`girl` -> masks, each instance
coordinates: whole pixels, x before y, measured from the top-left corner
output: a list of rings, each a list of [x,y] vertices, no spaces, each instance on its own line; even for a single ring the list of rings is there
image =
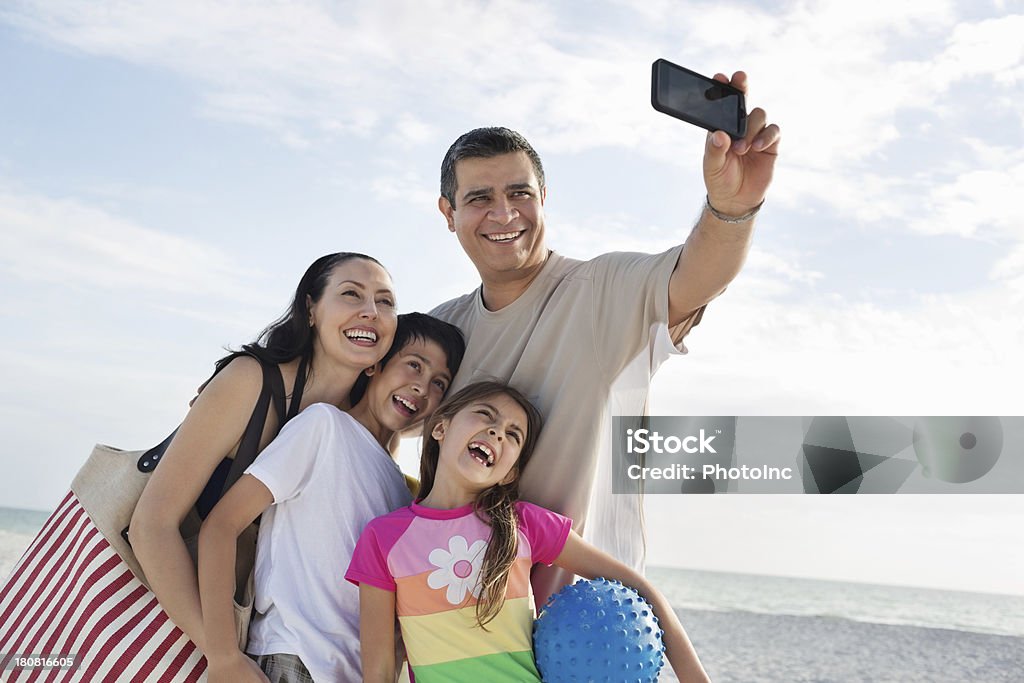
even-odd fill
[[[360,628],[364,681],[394,681],[393,629],[396,613],[416,683],[436,681],[540,681],[533,659],[531,633],[534,614],[529,578],[533,563],[553,564],[586,578],[601,576],[631,585],[652,604],[663,628],[667,659],[682,682],[709,680],[669,602],[643,576],[582,540],[571,528],[571,519],[517,499],[519,476],[529,461],[541,424],[539,413],[517,390],[495,381],[469,385],[446,400],[424,424],[420,501],[370,522],[359,539],[346,579],[360,585]]]

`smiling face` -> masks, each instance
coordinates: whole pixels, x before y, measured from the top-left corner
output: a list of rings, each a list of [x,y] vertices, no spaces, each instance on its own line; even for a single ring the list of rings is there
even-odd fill
[[[508,484],[518,477],[518,461],[527,436],[528,421],[525,409],[507,394],[496,394],[470,403],[449,419],[444,419],[435,426],[430,435],[441,444],[435,485],[445,482],[447,486],[459,489],[461,493],[474,494],[498,483]]]
[[[307,297],[310,325],[315,328],[314,365],[320,359],[328,359],[336,363],[361,370],[372,366],[382,358],[391,345],[397,324],[395,300],[391,278],[383,267],[376,263],[362,259],[351,259],[340,264],[334,268],[318,301],[314,302]]]
[[[433,340],[412,339],[381,368],[375,369],[364,397],[352,411],[352,415],[377,436],[387,442],[393,434],[420,423],[435,410],[443,398],[452,379],[448,366],[448,358],[441,346]]]
[[[456,184],[454,208],[444,196],[439,201],[439,208],[445,216],[450,231],[455,232],[464,250],[473,262],[485,283],[521,278],[524,272],[530,273],[544,263],[547,251],[544,241],[544,221],[543,206],[545,194],[540,188],[532,163],[524,151],[484,158],[475,157],[460,160],[455,167]]]

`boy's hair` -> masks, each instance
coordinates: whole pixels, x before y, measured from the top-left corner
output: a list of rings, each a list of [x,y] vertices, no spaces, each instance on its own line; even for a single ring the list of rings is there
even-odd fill
[[[413,341],[432,341],[438,344],[446,356],[447,368],[453,378],[459,370],[465,351],[465,341],[459,329],[453,325],[432,316],[417,312],[397,315],[397,326],[391,347],[379,362],[382,370],[392,358]],[[360,374],[349,395],[351,405],[356,405],[364,395],[370,379],[366,374]]]
[[[545,184],[544,170],[539,155],[526,139],[519,132],[503,127],[487,127],[472,130],[460,136],[451,146],[445,155],[441,167],[440,193],[446,198],[452,207],[456,208],[456,193],[457,189],[456,166],[459,161],[470,158],[489,158],[505,154],[520,152],[526,153],[532,164],[539,186],[539,190],[543,191]]]
[[[479,493],[474,502],[474,510],[478,517],[492,528],[479,577],[481,589],[476,608],[477,623],[482,627],[496,617],[504,602],[509,573],[517,556],[518,546],[518,529],[515,505],[519,497],[519,480],[533,453],[543,422],[541,414],[529,400],[513,387],[499,381],[482,381],[468,385],[446,399],[425,422],[423,429],[423,446],[421,458],[419,498],[427,497],[434,484],[440,453],[440,444],[432,435],[435,426],[446,419],[450,420],[461,410],[478,401],[497,395],[506,395],[522,407],[527,417],[526,431],[518,460],[514,466],[515,478],[508,484],[499,483]]]

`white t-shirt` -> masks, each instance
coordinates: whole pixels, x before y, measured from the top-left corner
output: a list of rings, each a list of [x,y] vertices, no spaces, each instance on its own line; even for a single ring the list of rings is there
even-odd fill
[[[644,545],[640,493],[612,495],[611,420],[612,415],[645,415],[651,377],[661,363],[674,353],[686,352],[681,339],[701,318],[703,307],[677,326],[668,328],[668,285],[682,246],[657,254],[615,252],[582,262],[551,252],[540,273],[518,299],[496,312],[485,309],[480,288],[437,307],[430,313],[461,328],[468,346],[452,392],[475,380],[490,379],[504,380],[525,394],[544,416],[545,425],[519,485],[522,499],[572,518],[574,529],[595,545],[642,572]],[[572,575],[555,567],[534,568],[533,587],[539,606],[547,596],[572,580]]]
[[[262,516],[257,547],[255,575],[255,610],[247,650],[251,654],[285,653],[298,655],[315,681],[362,681],[359,641],[359,589],[343,579],[362,529],[373,519],[409,504],[412,499],[401,470],[391,457],[359,422],[335,407],[323,403],[311,405],[289,422],[246,471],[264,484],[274,496],[274,504]]]

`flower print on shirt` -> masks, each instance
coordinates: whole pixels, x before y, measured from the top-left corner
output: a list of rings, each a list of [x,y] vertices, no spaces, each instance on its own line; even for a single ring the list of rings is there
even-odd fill
[[[462,535],[456,535],[449,538],[448,549],[436,548],[429,554],[428,560],[438,568],[428,576],[427,583],[430,588],[435,589],[447,588],[446,599],[451,605],[460,605],[465,601],[467,592],[471,592],[474,598],[479,598],[481,587],[478,580],[487,543],[481,539],[469,546],[467,540]]]

